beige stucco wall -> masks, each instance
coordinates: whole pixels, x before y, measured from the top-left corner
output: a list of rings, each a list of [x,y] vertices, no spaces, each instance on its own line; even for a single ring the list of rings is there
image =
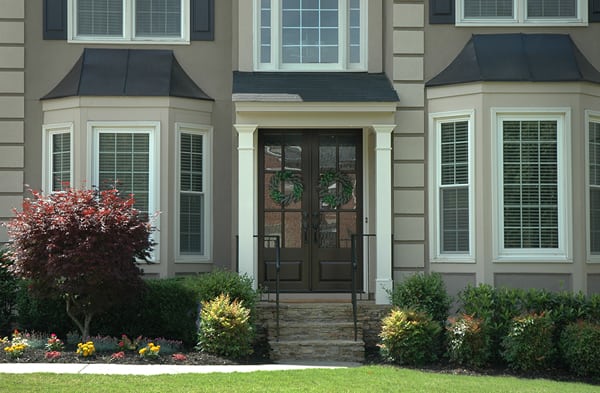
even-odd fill
[[[171,49],[184,70],[205,92],[215,100],[212,108],[211,123],[213,127],[212,142],[213,146],[212,175],[214,180],[213,195],[215,216],[211,230],[214,238],[218,240],[213,248],[212,263],[232,268],[234,261],[234,243],[232,225],[232,148],[233,142],[231,93],[232,35],[232,1],[215,1],[215,41],[196,41],[183,45],[81,44],[62,41],[43,41],[42,36],[42,1],[12,1],[24,7],[27,22],[24,33],[10,35],[12,41],[26,36],[25,65],[25,138],[27,145],[24,154],[25,182],[35,189],[41,187],[42,177],[42,105],[40,98],[49,92],[68,72],[86,47],[153,49]],[[123,109],[115,105],[99,109],[80,110],[80,117],[76,121],[104,119],[130,119],[136,116],[140,121],[157,119],[172,124],[175,118],[188,116],[184,112],[159,110],[154,113],[142,110]],[[172,275],[211,269],[209,264],[174,264],[170,261],[171,265],[156,267],[161,275]],[[163,172],[163,181],[172,186],[173,176]],[[164,138],[171,138],[173,128],[163,128]],[[0,22],[0,43],[4,33],[4,22]],[[165,218],[172,209],[172,203],[168,203]],[[78,180],[83,180],[83,168],[80,169]],[[48,115],[47,122],[54,122],[53,115]],[[167,233],[174,231],[170,225],[165,229]],[[169,167],[173,165],[172,156],[169,156]],[[202,101],[198,101],[198,110],[201,110]],[[160,194],[169,192],[166,186]],[[168,146],[160,146],[166,151]],[[165,199],[161,194],[161,200],[173,200]]]

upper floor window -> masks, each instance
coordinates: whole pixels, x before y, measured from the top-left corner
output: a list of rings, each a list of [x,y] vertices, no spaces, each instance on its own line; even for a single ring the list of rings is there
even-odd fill
[[[258,39],[255,58],[259,70],[359,70],[366,69],[366,0],[255,0],[258,13],[256,26]]]
[[[189,41],[189,30],[188,26],[189,12],[189,0],[75,0],[69,3],[70,10],[69,12],[70,18],[69,39],[77,41]]]
[[[505,25],[518,24],[555,25],[568,23],[573,24],[587,24],[587,1],[583,0],[457,0],[457,24],[476,24],[481,25],[498,24]]]

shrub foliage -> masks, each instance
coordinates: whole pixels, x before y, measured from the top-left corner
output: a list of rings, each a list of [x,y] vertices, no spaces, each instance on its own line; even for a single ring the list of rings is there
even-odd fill
[[[504,338],[502,343],[504,350],[502,354],[509,367],[522,371],[540,371],[548,369],[553,363],[556,350],[553,339],[553,333],[554,325],[552,320],[547,314],[543,313],[539,314],[531,313],[513,319],[509,329],[508,335]]]
[[[85,337],[89,336],[89,328],[92,317],[121,302],[141,287],[140,271],[134,262],[134,258],[147,259],[152,245],[149,236],[151,232],[150,224],[141,218],[138,211],[133,207],[134,201],[133,196],[123,200],[116,189],[100,191],[69,189],[63,192],[46,195],[33,191],[33,198],[24,199],[22,211],[15,211],[15,218],[7,223],[8,233],[11,241],[8,255],[13,259],[12,271],[21,277],[31,280],[31,288],[38,297],[45,296],[64,299],[67,312]]]
[[[450,318],[447,328],[448,352],[449,361],[456,363],[472,367],[480,368],[486,366],[490,360],[492,355],[491,337],[483,319],[474,317],[466,314],[462,314],[455,318]]]
[[[569,324],[564,330],[561,336],[560,347],[562,355],[569,369],[576,374],[582,376],[596,377],[600,376],[600,325],[595,323],[580,321],[578,322]]]
[[[220,294],[213,300],[202,302],[201,319],[198,337],[198,348],[203,351],[213,354],[233,358],[242,358],[252,353],[252,345],[254,337],[254,330],[250,320],[250,310],[243,306],[243,302],[236,299],[232,301],[228,294]]]
[[[430,315],[433,320],[443,325],[448,317],[448,312],[451,302],[451,297],[447,294],[444,283],[440,274],[434,273],[430,274],[415,274],[395,286],[391,294],[392,305],[401,308],[405,308],[424,312]]]
[[[424,312],[416,311],[405,309],[394,308],[390,312],[382,321],[382,329],[380,334],[381,342],[380,347],[382,355],[385,359],[398,364],[407,365],[422,365],[436,360],[438,337],[441,331],[440,325]]]

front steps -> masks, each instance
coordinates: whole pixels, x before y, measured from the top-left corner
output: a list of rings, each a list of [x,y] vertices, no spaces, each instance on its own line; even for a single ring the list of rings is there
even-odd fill
[[[279,335],[277,340],[276,314],[276,304],[263,302],[259,306],[259,320],[267,329],[269,343],[272,349],[271,360],[282,362],[289,361],[353,362],[363,362],[365,358],[365,344],[363,340],[362,324],[359,320],[357,341],[354,340],[354,327],[351,303],[280,303]]]

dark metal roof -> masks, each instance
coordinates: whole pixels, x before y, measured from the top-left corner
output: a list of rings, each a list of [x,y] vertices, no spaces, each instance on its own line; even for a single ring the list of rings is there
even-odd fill
[[[212,100],[186,73],[179,64],[171,50],[106,49],[86,48],[69,73],[46,95],[41,99],[49,99],[73,96],[170,96],[206,100]]]
[[[488,34],[484,35],[473,35],[463,49],[448,67],[428,82],[425,86],[435,86],[484,81],[515,81],[548,82],[585,81],[596,83],[600,83],[600,73],[585,57],[574,43],[569,35],[561,34]]]
[[[233,71],[233,90],[234,98],[246,95],[251,97],[257,95],[287,95],[297,97],[296,101],[317,102],[398,102],[399,98],[391,83],[384,73],[348,72],[243,72]]]

